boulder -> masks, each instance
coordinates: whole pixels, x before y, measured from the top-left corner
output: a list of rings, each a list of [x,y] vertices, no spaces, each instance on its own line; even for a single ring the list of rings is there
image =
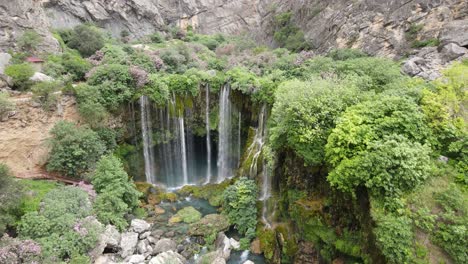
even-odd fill
[[[152,236],[148,236],[147,240],[151,243],[149,244],[156,244],[158,240],[159,239],[157,239]]]
[[[140,240],[137,244],[137,251],[138,253],[143,255],[148,252],[148,250],[149,242],[146,240]]]
[[[10,60],[11,59],[11,55],[8,53],[0,53],[0,74],[4,74],[4,71]]]
[[[129,257],[128,257],[125,262],[128,263],[136,263],[134,264],[140,263],[144,263],[145,261],[145,257],[142,255],[133,255]]]
[[[468,19],[464,19],[466,20],[454,20],[446,24],[443,29],[440,35],[440,38],[441,42],[446,44],[449,43],[454,43],[458,45],[459,46],[467,46],[468,44]]]
[[[157,205],[154,207],[154,211],[156,215],[160,215],[165,213],[165,209],[164,209],[161,207]]]
[[[99,256],[94,262],[94,264],[117,264],[116,259],[115,261],[115,256],[111,254],[107,254],[105,255]]]
[[[217,214],[210,214],[205,216],[197,222],[191,225],[189,229],[189,233],[190,235],[199,236],[204,236],[212,233],[215,232],[217,233],[227,231],[230,225],[227,218],[225,216]]]
[[[125,258],[131,255],[135,252],[138,241],[138,233],[130,232],[126,232],[121,235],[120,247],[121,249],[121,254],[122,258]]]
[[[151,236],[157,239],[160,239],[164,233],[164,231],[159,229],[157,230],[155,230],[151,232]]]
[[[227,260],[229,259],[231,252],[231,248],[230,240],[224,233],[220,232],[217,237],[216,242],[215,240],[215,245],[219,254],[218,253],[218,257],[221,257]]]
[[[170,225],[174,225],[174,224],[182,222],[182,218],[176,215],[172,216],[168,221],[168,222]]]
[[[111,225],[107,225],[104,231],[100,236],[96,245],[93,249],[89,254],[90,255],[92,259],[96,259],[104,252],[105,248],[110,248],[117,252],[120,247],[120,244],[121,236],[115,226]]]
[[[157,254],[168,251],[176,251],[177,249],[177,243],[172,240],[167,238],[163,238],[156,243],[153,250],[153,254]]]
[[[413,57],[406,61],[402,67],[403,72],[411,76],[415,76],[421,72],[422,70],[419,66],[418,64],[422,63],[423,59],[424,58],[417,57]]]
[[[149,262],[149,264],[183,264],[187,263],[186,259],[184,257],[177,253],[173,251],[168,251],[160,254],[155,257],[152,258]]]
[[[132,231],[140,234],[145,232],[149,230],[151,226],[150,224],[143,220],[139,219],[134,219],[131,221],[130,230]]]
[[[202,215],[202,214],[193,207],[191,206],[187,206],[189,207],[184,207],[184,208],[178,211],[174,217],[179,217],[181,220],[182,221],[186,223],[194,223],[200,220]]]
[[[140,240],[141,239],[145,239],[148,238],[151,234],[151,232],[149,231],[147,231],[139,235]]]
[[[244,264],[255,264],[255,263],[249,260],[248,260],[243,263]]]
[[[240,247],[240,242],[239,242],[233,238],[231,238],[229,239],[232,250],[233,249],[234,249],[238,250]]]
[[[221,257],[217,257],[213,262],[210,263],[213,264],[226,264],[226,260],[225,259]]]
[[[461,47],[454,43],[449,43],[442,48],[441,53],[441,54],[445,61],[451,61],[468,53],[468,49],[463,47]]]
[[[51,81],[55,80],[51,77],[45,74],[39,72],[35,72],[33,76],[31,77],[30,78],[31,81],[38,82],[45,82]]]

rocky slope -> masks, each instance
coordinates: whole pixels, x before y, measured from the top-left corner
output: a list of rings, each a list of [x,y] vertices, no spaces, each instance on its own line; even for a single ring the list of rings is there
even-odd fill
[[[49,148],[47,142],[49,135],[49,130],[53,127],[55,123],[61,120],[78,121],[79,117],[77,111],[74,97],[64,96],[57,102],[57,110],[52,112],[46,112],[28,97],[23,96],[12,98],[16,105],[16,110],[8,114],[8,117],[3,117],[0,121],[0,158],[0,163],[6,163],[14,174],[19,177],[33,177],[41,172],[40,167],[45,163]]]
[[[33,28],[46,37],[42,49],[49,51],[58,51],[58,45],[47,31],[48,28],[68,28],[86,21],[92,21],[105,28],[115,35],[119,35],[122,30],[128,30],[134,37],[140,37],[170,25],[178,25],[182,27],[192,26],[200,32],[209,34],[218,32],[231,33],[251,32],[260,41],[274,45],[272,38],[273,33],[271,25],[275,15],[288,11],[293,12],[295,22],[304,32],[306,38],[320,54],[336,47],[348,47],[359,48],[373,55],[400,57],[411,52],[411,43],[415,40],[439,39],[444,44],[452,42],[460,46],[468,46],[468,6],[464,0],[409,0],[405,1],[369,0],[358,0],[354,1],[342,0],[327,1],[321,0],[282,1],[278,0],[131,0],[20,0],[16,1],[0,0],[0,51],[14,46],[14,40],[26,29]],[[424,25],[414,34],[408,37],[408,32],[414,25]]]

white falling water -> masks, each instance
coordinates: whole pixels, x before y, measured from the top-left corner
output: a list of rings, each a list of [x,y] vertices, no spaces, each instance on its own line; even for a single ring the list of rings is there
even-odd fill
[[[180,134],[180,148],[182,161],[183,181],[183,185],[187,185],[188,183],[187,161],[186,145],[185,138],[185,133],[184,118],[183,113],[179,113],[182,115],[178,117],[179,123],[179,127],[180,131],[179,136]]]
[[[142,130],[143,148],[145,171],[146,181],[151,183],[155,183],[156,179],[155,180],[154,167],[154,155],[152,137],[153,132],[152,131],[152,126],[149,100],[147,96],[140,96],[141,124]]]
[[[248,157],[252,157],[252,159],[249,170],[248,175],[252,178],[256,177],[258,173],[258,159],[261,155],[264,143],[265,133],[266,133],[265,129],[266,109],[265,104],[261,109],[258,116],[258,125],[255,131],[255,135],[253,140],[251,144],[248,149]]]
[[[218,133],[219,131],[218,148],[218,159],[217,163],[218,167],[218,173],[217,182],[221,182],[227,178],[231,177],[230,156],[232,152],[231,145],[232,132],[231,121],[231,103],[229,99],[230,91],[229,84],[222,87],[219,100],[220,109],[219,112],[219,126]]]
[[[206,132],[206,138],[207,158],[207,166],[206,179],[205,184],[207,184],[211,182],[211,146],[210,125],[210,121],[209,117],[210,107],[210,92],[209,85],[206,85],[206,105],[205,112]]]

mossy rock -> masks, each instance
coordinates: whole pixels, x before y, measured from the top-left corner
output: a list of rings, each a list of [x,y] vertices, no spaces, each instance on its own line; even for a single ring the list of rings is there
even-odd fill
[[[194,207],[190,206],[188,207],[186,207],[178,211],[176,215],[173,217],[179,217],[183,222],[191,224],[192,223],[194,223],[200,220],[202,216],[200,212],[195,209]]]
[[[175,193],[161,193],[160,196],[161,200],[163,201],[176,202],[178,198],[177,194]]]
[[[208,200],[211,205],[216,207],[221,206],[222,202],[222,196],[225,189],[231,184],[232,180],[228,180],[218,184],[210,184],[202,186],[185,186],[177,192],[184,196],[192,195],[196,198]]]
[[[135,183],[137,190],[146,195],[149,193],[150,188],[154,187],[153,186],[152,184],[145,182],[135,182]]]
[[[224,215],[216,214],[209,214],[200,219],[199,221],[190,225],[189,232],[190,235],[199,236],[207,236],[214,232],[218,233],[219,232],[223,232],[228,230],[230,226],[228,219]]]
[[[178,223],[182,222],[182,218],[179,216],[175,215],[171,217],[168,221],[168,223],[172,225]]]

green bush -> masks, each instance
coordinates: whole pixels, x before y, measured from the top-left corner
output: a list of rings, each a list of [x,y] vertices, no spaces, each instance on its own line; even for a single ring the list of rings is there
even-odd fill
[[[257,223],[257,210],[256,206],[257,194],[257,188],[255,181],[242,177],[233,185],[229,186],[223,193],[223,205],[224,211],[227,215],[229,220],[242,235],[246,235],[248,239],[252,239],[254,236]]]
[[[16,108],[15,103],[11,101],[8,93],[4,92],[0,92],[0,119],[9,112],[12,111]]]
[[[54,81],[52,82],[39,82],[33,85],[31,89],[31,90],[33,94],[33,99],[41,105],[43,109],[47,111],[54,110],[56,106],[59,95],[55,93],[57,93],[60,89],[60,83]]]
[[[165,37],[160,33],[158,32],[156,32],[154,33],[149,36],[151,41],[151,42],[156,43],[161,43],[165,41]]]
[[[5,164],[0,163],[0,237],[5,232],[7,227],[13,226],[19,215],[21,213],[19,209],[21,202],[21,198],[23,194],[21,186],[13,179],[13,175],[9,169]]]
[[[292,12],[284,12],[274,17],[274,23],[275,29],[274,38],[277,43],[281,46],[293,51],[299,51],[310,48],[311,44],[306,41],[303,32],[300,28],[295,25],[292,19]]]
[[[19,38],[17,41],[18,46],[24,51],[31,53],[35,51],[37,47],[43,40],[43,39],[36,31],[32,30],[26,30]]]
[[[22,218],[19,227],[19,235],[23,238],[33,239],[37,241],[41,244],[43,252],[43,256],[50,261],[57,263],[77,253],[84,254],[94,247],[97,241],[102,228],[101,224],[90,217],[92,210],[92,206],[87,193],[77,187],[65,186],[54,190],[46,194],[42,202],[42,206],[39,212],[36,211],[25,214]]]
[[[86,127],[78,127],[73,123],[64,121],[60,121],[54,126],[50,132],[52,137],[51,142],[52,147],[48,161],[47,168],[50,171],[56,171],[72,177],[79,178],[84,176],[82,175],[92,169],[101,156],[105,153],[106,149],[105,143],[100,139],[97,133]]]
[[[101,102],[105,102],[97,86],[92,86],[85,84],[80,84],[75,87],[75,91],[78,104],[78,110],[81,116],[87,124],[88,123],[91,127],[98,127],[106,124],[109,114],[106,108]]]
[[[276,151],[282,148],[289,147],[296,152],[299,156],[303,157],[306,163],[310,165],[320,165],[324,163],[325,153],[325,146],[329,135],[340,115],[349,106],[359,101],[358,90],[343,83],[325,80],[316,79],[305,82],[296,80],[283,82],[278,88],[275,94],[275,102],[272,109],[271,120],[271,127],[269,132],[271,145]]]
[[[13,81],[14,88],[20,90],[26,90],[30,87],[32,83],[29,79],[34,75],[34,70],[32,66],[30,64],[26,63],[21,63],[23,64],[14,64],[6,67],[5,69],[5,73],[6,75],[11,77]]]
[[[62,35],[63,39],[68,46],[79,51],[81,55],[87,57],[93,55],[97,50],[101,49],[104,45],[104,37],[100,29],[94,26],[86,24],[82,24],[75,27],[72,32],[66,34],[70,35],[64,38]]]
[[[134,93],[134,89],[135,85],[134,80],[129,71],[129,67],[125,65],[113,64],[98,66],[88,80],[88,84],[94,86],[98,87],[100,96],[99,98],[100,102],[109,110],[116,110],[121,104],[130,100]]]
[[[103,156],[96,165],[96,169],[91,178],[92,183],[98,195],[94,204],[94,208],[100,221],[105,224],[113,224],[122,231],[128,224],[125,218],[125,215],[132,212],[139,204],[139,197],[142,195],[137,190],[135,185],[128,175],[125,171],[121,162],[118,158],[112,155]]]

